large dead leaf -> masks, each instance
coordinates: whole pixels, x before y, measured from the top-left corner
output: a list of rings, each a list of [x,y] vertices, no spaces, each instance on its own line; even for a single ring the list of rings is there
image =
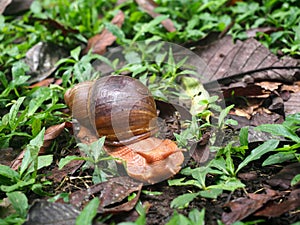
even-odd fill
[[[211,70],[212,76],[206,79],[208,80],[206,87],[208,87],[209,82],[217,80],[222,84],[228,84],[238,82],[242,82],[246,84],[251,83],[255,81],[264,81],[269,80],[287,82],[291,82],[296,80],[297,74],[300,71],[299,62],[293,58],[287,57],[280,59],[269,51],[268,49],[259,42],[252,38],[243,41],[237,40],[235,44],[230,36],[225,36],[225,37],[205,46],[198,45],[194,51],[208,64],[208,68]]]

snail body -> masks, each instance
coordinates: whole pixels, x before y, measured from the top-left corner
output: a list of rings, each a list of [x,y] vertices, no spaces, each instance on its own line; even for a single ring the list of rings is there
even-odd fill
[[[106,76],[94,81],[90,81],[77,84],[73,88],[68,90],[65,95],[65,102],[71,110],[74,118],[77,119],[81,126],[94,131],[99,137],[106,136],[105,141],[105,149],[107,153],[117,158],[126,162],[126,170],[129,175],[134,178],[147,183],[155,183],[171,176],[179,171],[184,158],[182,152],[175,143],[168,139],[163,140],[153,137],[158,130],[157,123],[157,112],[155,102],[148,88],[139,81],[133,78],[126,76]]]

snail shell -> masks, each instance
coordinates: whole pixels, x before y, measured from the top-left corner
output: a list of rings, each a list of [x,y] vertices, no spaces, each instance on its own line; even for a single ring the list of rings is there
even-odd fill
[[[90,81],[81,83],[66,92],[65,97],[65,102],[72,111],[74,118],[78,120],[81,125],[88,127],[96,131],[99,136],[106,136],[106,145],[118,146],[126,145],[151,136],[157,132],[157,113],[154,99],[146,86],[137,80],[127,76],[107,76],[92,82]]]

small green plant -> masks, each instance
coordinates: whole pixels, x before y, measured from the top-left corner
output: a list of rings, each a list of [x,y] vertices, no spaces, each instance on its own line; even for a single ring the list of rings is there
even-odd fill
[[[286,138],[292,142],[290,144],[286,144],[282,147],[274,149],[274,151],[278,153],[270,155],[262,164],[264,166],[281,163],[283,162],[296,160],[300,161],[300,154],[296,151],[299,149],[300,145],[300,137],[295,133],[299,130],[300,126],[300,113],[296,113],[298,114],[288,115],[285,120],[282,124],[264,124],[257,127],[256,130],[269,133],[273,135],[275,137],[277,136]]]
[[[106,57],[97,54],[93,54],[90,52],[86,55],[80,57],[81,48],[79,47],[78,47],[70,51],[70,56],[71,57],[62,59],[56,64],[61,66],[60,67],[60,68],[57,72],[58,77],[61,72],[62,72],[63,87],[64,86],[72,85],[77,82],[81,82],[91,80],[98,78],[101,74],[100,72],[95,70],[92,64],[93,61],[97,59],[107,64],[113,68],[114,69],[115,69],[115,65],[117,61],[113,63],[109,61]]]
[[[26,219],[28,207],[28,200],[25,194],[19,191],[13,191],[15,192],[6,193],[8,200],[9,198],[10,203],[14,209],[16,211],[15,212],[4,218],[0,218],[0,224],[11,225],[20,225],[24,223]]]
[[[38,153],[43,144],[44,136],[45,129],[41,129],[43,130],[34,138],[30,142],[26,147],[22,163],[18,171],[16,171],[5,165],[0,165],[0,184],[1,182],[0,191],[8,193],[19,190],[24,191],[30,189],[36,193],[44,195],[45,194],[42,190],[43,185],[48,185],[51,183],[47,181],[40,183],[38,179],[39,178],[38,174],[38,170],[48,166],[52,163],[53,155],[38,156]]]
[[[111,157],[107,155],[107,154],[103,149],[103,148],[105,137],[101,137],[96,141],[89,145],[81,143],[77,144],[79,148],[86,156],[87,157],[73,156],[68,156],[64,158],[61,159],[59,163],[59,167],[60,169],[73,160],[82,160],[86,161],[85,166],[84,164],[83,169],[93,167],[94,169],[92,179],[95,184],[102,182],[107,180],[107,177],[111,175],[116,173],[117,169],[116,168],[116,164],[115,160]]]
[[[204,216],[205,218],[205,210],[204,208],[200,211],[197,209],[192,209],[189,213],[187,217],[181,214],[179,214],[176,210],[170,220],[165,224],[168,225],[204,225],[205,223]]]
[[[243,146],[233,147],[230,142],[225,148],[221,148],[218,152],[215,158],[206,166],[199,167],[192,169],[188,167],[183,169],[181,173],[186,176],[192,176],[193,179],[182,178],[169,181],[169,185],[191,185],[196,187],[200,189],[201,191],[194,193],[190,193],[184,194],[176,198],[172,201],[171,206],[177,208],[182,208],[187,207],[189,203],[195,198],[199,196],[207,198],[215,198],[221,194],[223,190],[232,191],[245,186],[237,177],[237,173],[251,162],[258,159],[263,155],[271,151],[275,150],[279,143],[279,140],[275,140],[271,139],[251,151],[251,152],[248,156],[244,158],[242,162],[235,168],[233,160],[232,155],[235,154],[243,155],[248,146]],[[247,137],[248,133],[243,129],[240,136],[240,143],[248,145]],[[214,184],[207,186],[206,184],[207,174],[213,175],[215,178]]]

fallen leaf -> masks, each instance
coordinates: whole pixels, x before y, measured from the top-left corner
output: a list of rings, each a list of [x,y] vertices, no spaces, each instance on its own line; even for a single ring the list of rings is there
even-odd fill
[[[292,85],[288,85],[286,84],[282,85],[281,90],[282,91],[287,91],[297,93],[295,92],[300,92],[300,81],[298,81],[294,82]]]
[[[40,87],[44,86],[48,86],[53,83],[55,79],[53,78],[48,78],[46,79],[45,79],[34,84],[29,86],[29,88]]]
[[[259,111],[251,117],[250,122],[251,125],[254,126],[258,126],[262,124],[279,124],[283,122],[284,120],[283,116],[280,115],[276,113],[269,113],[259,110],[261,111]]]
[[[26,64],[29,65],[30,70],[27,72],[31,77],[28,82],[29,83],[33,83],[44,80],[46,78],[52,74],[57,68],[57,67],[56,63],[61,59],[68,56],[68,51],[67,51],[63,48],[51,42],[39,42],[27,51],[25,59]]]
[[[294,163],[284,167],[280,172],[273,176],[268,180],[267,179],[267,183],[273,187],[279,187],[284,190],[287,190],[289,187],[290,189],[291,181],[295,175],[300,174],[300,163]]]
[[[237,221],[239,221],[243,219],[252,214],[259,209],[268,201],[278,194],[277,193],[276,191],[270,190],[267,189],[266,194],[258,194],[250,193],[248,194],[249,198],[239,198],[225,204],[224,207],[230,209],[230,212],[223,212],[222,216],[222,220],[226,225],[228,224],[232,224]]]
[[[238,177],[243,180],[245,181],[249,181],[256,180],[258,176],[257,172],[255,171],[249,171],[251,172],[242,173],[238,173]]]
[[[253,38],[248,39],[245,41],[238,40],[234,43],[231,36],[226,36],[206,46],[196,46],[194,52],[200,56],[205,62],[211,71],[211,75],[204,84],[206,88],[211,87],[208,85],[217,80],[222,85],[227,85],[231,83],[242,82],[248,84],[253,82],[264,81],[291,82],[295,81],[300,70],[299,63],[297,60],[290,57],[284,57],[279,59],[276,55],[272,54],[269,50],[259,42]]]
[[[285,102],[284,103],[284,111],[286,116],[289,115],[293,114],[298,113],[300,112],[300,92],[296,92],[298,93],[291,93],[290,98]]]
[[[268,90],[272,92],[279,89],[279,87],[283,84],[279,82],[271,82],[267,81],[263,81],[261,82],[256,82],[255,84],[261,87],[266,90]]]
[[[77,208],[70,204],[56,203],[49,202],[45,200],[38,200],[40,201],[35,201],[31,207],[30,208],[28,213],[28,217],[24,225],[38,225],[42,224],[53,225],[62,225],[75,224],[77,216],[78,216],[80,212]]]
[[[12,0],[8,6],[5,9],[3,14],[6,15],[18,14],[19,13],[26,10],[30,9],[31,3],[32,5],[33,0]]]
[[[88,40],[88,42],[87,47],[83,50],[83,54],[87,54],[91,48],[93,53],[102,55],[103,54],[106,52],[106,47],[111,45],[115,42],[116,38],[109,30],[105,28],[101,33],[94,36]],[[112,19],[111,23],[119,27],[121,27],[124,21],[125,16],[123,12],[121,11],[119,11],[117,15]]]
[[[51,171],[50,175],[46,177],[56,182],[61,182],[66,176],[74,174],[83,164],[85,162],[82,160],[73,160],[70,162],[61,169],[60,169],[57,167],[53,168]],[[79,155],[83,153],[77,149],[71,152],[74,154],[78,154]]]
[[[152,0],[135,0],[140,7],[148,13],[151,17],[155,18],[161,15],[161,14],[155,12],[155,10],[158,5]],[[169,18],[167,19],[166,19],[161,22],[163,26],[164,26],[167,31],[172,32],[176,31],[176,27],[175,29],[173,22]]]
[[[92,186],[87,189],[74,192],[70,196],[70,203],[75,206],[82,209],[89,201],[90,198],[94,196],[98,196],[100,200],[100,204],[98,210],[99,213],[117,213],[132,210],[136,204],[139,198],[142,186],[142,183],[137,182],[130,178],[126,176],[127,177],[116,177],[109,180]],[[127,198],[134,193],[136,194],[134,198],[128,201]],[[58,202],[62,202],[62,199],[59,199]]]
[[[276,32],[283,29],[279,28],[273,27],[258,27],[256,28],[248,29],[246,32],[248,38],[254,38],[256,37],[258,33],[262,33],[271,34],[271,33]]]
[[[292,191],[288,197],[287,200],[279,201],[271,201],[266,204],[266,206],[265,206],[254,214],[256,216],[274,217],[278,217],[287,212],[298,208],[300,205],[300,200],[299,202],[300,196],[300,189],[296,189]]]
[[[40,149],[38,154],[41,155],[45,153],[45,149],[50,146],[53,139],[57,138],[66,127],[70,128],[71,127],[71,123],[67,122],[63,122],[63,123],[55,125],[52,126],[46,129],[44,136],[44,141],[43,145]],[[22,162],[26,149],[25,149],[11,162],[10,167],[14,170],[16,170],[21,166]]]
[[[210,152],[209,144],[209,140],[211,135],[209,132],[205,132],[207,133],[204,133],[199,141],[191,146],[190,152],[191,156],[195,161],[201,165],[202,165],[210,161],[210,160],[215,155]]]
[[[0,3],[0,14],[2,14],[7,6],[13,1],[11,0],[1,0]]]

